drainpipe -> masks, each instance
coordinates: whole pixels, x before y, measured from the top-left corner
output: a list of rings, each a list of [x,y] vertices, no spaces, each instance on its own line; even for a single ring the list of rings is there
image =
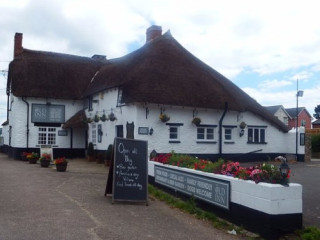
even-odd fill
[[[28,150],[29,148],[29,103],[24,99],[26,98],[22,97],[22,101],[26,103],[27,107],[27,135],[26,146]]]
[[[219,157],[223,156],[222,155],[222,134],[223,136],[222,129],[222,123],[228,109],[228,102],[225,102],[225,108],[223,113],[219,121]]]

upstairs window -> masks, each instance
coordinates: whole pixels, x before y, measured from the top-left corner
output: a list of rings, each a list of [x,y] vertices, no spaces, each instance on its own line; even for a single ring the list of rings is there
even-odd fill
[[[262,143],[266,143],[265,139],[266,133],[266,127],[252,126],[248,126],[248,143],[258,143],[256,144]]]
[[[212,127],[198,127],[197,130],[197,140],[202,140],[213,141],[214,139],[214,128]]]
[[[90,96],[88,98],[88,111],[93,111],[93,98],[94,97]]]
[[[170,126],[169,131],[169,139],[172,140],[179,140],[179,127],[177,126]]]
[[[232,128],[225,128],[224,131],[224,137],[225,141],[232,141]]]
[[[180,127],[184,125],[181,123],[167,123],[165,124],[169,126],[169,143],[180,143]]]

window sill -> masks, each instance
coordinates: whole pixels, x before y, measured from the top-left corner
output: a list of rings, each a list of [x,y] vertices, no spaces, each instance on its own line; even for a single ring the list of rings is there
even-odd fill
[[[182,143],[179,141],[169,141],[169,143]]]
[[[247,144],[267,144],[267,142],[247,142]]]
[[[225,144],[235,144],[235,142],[233,141],[224,141]]]
[[[205,144],[215,144],[218,142],[214,141],[196,141],[196,143]]]

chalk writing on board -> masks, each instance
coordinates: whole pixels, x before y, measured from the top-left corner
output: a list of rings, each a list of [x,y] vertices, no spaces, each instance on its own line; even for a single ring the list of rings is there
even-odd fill
[[[138,155],[138,149],[134,147],[133,149],[126,147],[124,143],[120,142],[117,147],[117,151],[123,158],[123,163],[116,165],[116,183],[115,183],[117,187],[134,188],[138,189],[139,190],[143,190],[143,185],[139,183],[140,172],[139,174],[138,171],[138,166],[135,165],[133,159],[134,155]]]

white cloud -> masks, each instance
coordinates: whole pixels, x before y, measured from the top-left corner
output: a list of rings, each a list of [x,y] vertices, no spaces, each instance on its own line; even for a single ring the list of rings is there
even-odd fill
[[[320,57],[320,21],[318,21],[318,0],[303,2],[295,0],[268,1],[244,0],[240,1],[190,0],[137,0],[133,1],[127,0],[57,0],[53,1],[45,0],[0,0],[0,10],[2,14],[0,20],[0,70],[7,69],[13,53],[13,39],[15,31],[24,33],[23,45],[27,48],[39,50],[53,51],[88,56],[95,54],[103,54],[110,58],[122,56],[128,52],[130,44],[143,45],[145,41],[145,34],[146,28],[153,24],[161,25],[165,31],[170,29],[173,36],[187,49],[197,57],[211,66],[229,78],[233,78],[246,71],[252,71],[261,75],[282,72],[303,67],[312,66],[312,71],[320,71],[319,61]],[[293,84],[294,80],[284,76],[256,84],[264,88],[263,97],[267,102],[275,102],[271,99],[277,100],[277,104],[294,102],[295,92],[267,93],[269,89],[275,90],[277,86],[289,86],[289,79]],[[307,81],[315,74],[307,70],[291,77]],[[254,98],[261,99],[262,90],[255,89],[250,92]],[[312,88],[305,90],[305,95],[310,94],[320,103]],[[5,82],[0,76],[0,86],[5,86]],[[308,97],[303,98],[310,100],[307,104],[311,105],[314,100]]]
[[[253,98],[259,103],[264,106],[282,105],[286,108],[296,108],[296,91],[275,92],[267,91],[251,88],[243,88],[243,90]],[[305,107],[312,116],[314,112],[314,108],[320,103],[320,85],[319,85],[311,89],[305,89],[303,97],[299,97],[298,106],[301,107]]]
[[[263,82],[257,86],[263,90],[261,91],[267,91],[271,89],[281,88],[287,86],[292,85],[292,81],[282,80],[265,80],[267,81],[263,81]]]

